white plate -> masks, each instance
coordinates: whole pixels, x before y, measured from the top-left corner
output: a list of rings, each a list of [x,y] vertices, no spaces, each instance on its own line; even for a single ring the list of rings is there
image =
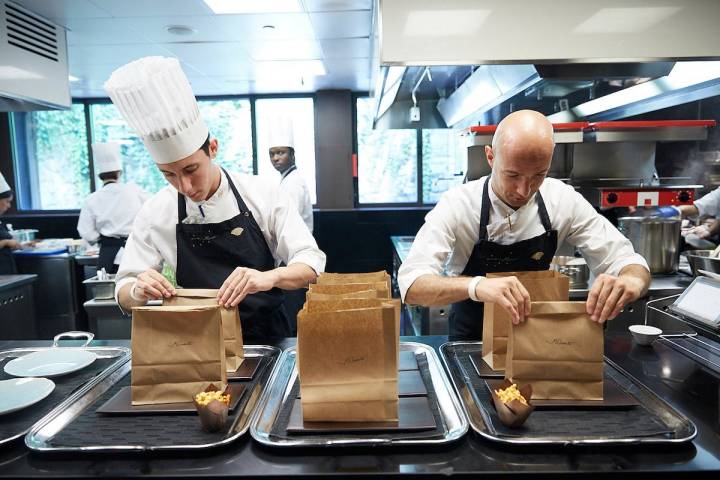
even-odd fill
[[[47,397],[55,389],[55,382],[46,378],[18,378],[0,381],[0,414],[5,414],[16,411],[34,404]]]
[[[89,365],[95,361],[96,357],[94,353],[85,350],[65,348],[53,348],[51,349],[38,351],[12,360],[6,364],[4,368],[5,372],[11,375],[19,377],[50,377],[62,375],[77,371]]]

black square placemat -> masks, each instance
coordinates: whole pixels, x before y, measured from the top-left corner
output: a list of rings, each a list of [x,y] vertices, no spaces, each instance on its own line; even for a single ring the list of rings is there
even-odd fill
[[[203,431],[200,426],[200,421],[197,415],[180,414],[113,416],[100,414],[95,411],[116,394],[122,388],[130,385],[131,377],[129,373],[103,394],[54,437],[49,442],[50,446],[66,448],[81,447],[89,445],[100,446],[119,446],[133,445],[148,446],[207,445],[221,441],[228,435],[227,428],[219,432],[209,433]],[[263,378],[263,373],[270,360],[264,357],[260,370],[253,380],[245,383],[245,391],[235,412],[228,415],[227,427],[232,425],[239,413],[243,411],[253,389],[258,381]]]
[[[427,397],[436,425],[435,429],[417,432],[388,432],[368,434],[375,438],[379,436],[383,438],[402,439],[424,439],[443,438],[447,429],[445,422],[439,409],[437,396],[434,389],[430,375],[428,363],[425,354],[421,353],[416,355],[418,367],[427,391]],[[300,384],[296,381],[290,393],[285,401],[281,406],[270,434],[276,438],[297,440],[305,435],[312,436],[318,434],[291,434],[287,430],[295,400],[298,396]],[[349,434],[336,434],[326,433],[323,438],[332,439],[347,439]],[[353,437],[362,438],[364,434],[354,433]]]
[[[673,430],[663,423],[661,419],[642,406],[622,410],[612,409],[567,409],[535,410],[522,427],[513,429],[504,426],[496,413],[491,395],[483,379],[478,376],[468,354],[462,354],[455,357],[461,368],[474,400],[482,411],[489,430],[496,436],[532,438],[559,437],[595,437],[599,439],[617,439],[631,437],[639,437],[664,436]],[[605,364],[606,376],[610,367]]]

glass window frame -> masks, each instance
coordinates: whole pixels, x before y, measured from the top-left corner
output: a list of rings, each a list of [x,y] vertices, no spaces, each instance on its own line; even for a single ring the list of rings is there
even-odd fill
[[[437,203],[424,202],[423,179],[423,147],[422,128],[415,128],[416,137],[417,173],[417,193],[415,202],[394,202],[372,203],[362,203],[359,199],[359,178],[354,176],[353,180],[354,190],[353,194],[354,202],[354,207],[358,209],[414,209],[432,209]],[[352,137],[353,143],[353,151],[358,163],[362,160],[359,157],[358,135],[357,128],[358,124],[357,119],[357,101],[361,98],[369,98],[369,92],[352,93],[352,113],[353,117],[352,121],[353,127]]]
[[[314,109],[317,102],[315,93],[289,93],[285,94],[230,95],[213,95],[196,97],[198,101],[216,101],[242,99],[250,101],[251,119],[252,159],[253,174],[258,175],[257,127],[255,105],[256,100],[265,99],[292,98],[313,98]],[[91,146],[93,142],[90,110],[90,106],[94,104],[107,104],[112,103],[110,99],[106,98],[72,98],[73,103],[83,105],[87,143],[90,181],[90,191],[94,192],[96,188],[94,165]],[[8,123],[11,151],[10,151],[13,170],[18,188],[17,197],[23,191],[19,184],[23,182],[25,189],[29,188],[26,172],[18,176],[18,165],[17,155],[19,150],[15,135],[16,129],[12,115],[8,115]],[[17,214],[26,215],[42,215],[49,216],[73,214],[79,213],[81,209],[55,209],[51,210],[39,209],[29,209],[21,208],[21,204],[25,203],[24,197],[22,201],[15,201],[15,210]],[[19,153],[26,156],[27,152]],[[27,166],[23,168],[27,170]]]

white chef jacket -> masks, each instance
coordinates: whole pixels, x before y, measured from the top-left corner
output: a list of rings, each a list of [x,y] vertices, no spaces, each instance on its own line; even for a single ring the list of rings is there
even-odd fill
[[[408,255],[398,271],[398,283],[403,301],[408,290],[418,277],[427,274],[440,275],[445,267],[448,276],[458,276],[464,270],[474,246],[479,239],[480,215],[485,177],[454,188],[443,194],[439,202],[425,217],[425,223],[418,232]],[[595,275],[605,273],[616,275],[627,265],[638,264],[649,270],[645,259],[634,251],[631,243],[605,218],[601,215],[572,187],[556,179],[546,177],[540,189],[553,229],[558,230],[558,248],[564,243],[578,247]],[[489,196],[491,205],[487,228],[488,240],[505,245],[536,237],[545,231],[540,219],[536,200],[534,196],[522,207],[516,210],[504,204],[490,187]]]
[[[700,216],[713,216],[717,217],[720,216],[720,187],[719,187],[694,202],[694,204],[697,208]]]
[[[78,222],[77,229],[82,239],[91,244],[97,243],[101,235],[108,237],[128,237],[132,229],[133,221],[145,201],[151,196],[134,183],[124,183],[110,182],[87,197],[81,210]]]
[[[278,266],[282,260],[286,264],[305,263],[319,274],[323,272],[326,260],[325,254],[319,248],[286,194],[280,191],[276,182],[260,177],[228,171],[240,195],[246,204],[260,228]],[[151,268],[159,271],[163,261],[176,271],[177,260],[176,225],[178,221],[178,192],[171,186],[167,186],[146,202],[136,217],[116,278],[115,298],[123,286],[134,281],[139,274]],[[183,223],[218,223],[229,219],[239,214],[239,207],[224,173],[222,172],[220,186],[210,199],[197,203],[186,197],[187,217]]]
[[[285,171],[281,176],[280,185],[281,189],[285,191],[293,202],[295,203],[302,218],[311,234],[313,230],[313,211],[311,198],[307,184],[300,173],[295,169]]]

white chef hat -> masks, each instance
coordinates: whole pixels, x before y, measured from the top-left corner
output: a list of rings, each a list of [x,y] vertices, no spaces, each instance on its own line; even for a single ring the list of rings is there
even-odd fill
[[[292,119],[288,117],[278,117],[273,120],[269,126],[268,145],[269,148],[278,147],[289,147],[294,148],[294,141]]]
[[[201,148],[208,136],[208,130],[201,118],[197,102],[189,83],[177,59],[156,56],[140,58],[114,71],[104,86],[111,99],[129,125],[141,138],[156,163],[161,164],[171,163],[185,158]]]
[[[10,191],[11,189],[9,185],[2,174],[1,172],[0,175],[0,194]]]
[[[105,143],[92,143],[93,159],[96,174],[118,171],[122,170],[122,160],[120,150],[120,143],[116,142],[109,142]]]

